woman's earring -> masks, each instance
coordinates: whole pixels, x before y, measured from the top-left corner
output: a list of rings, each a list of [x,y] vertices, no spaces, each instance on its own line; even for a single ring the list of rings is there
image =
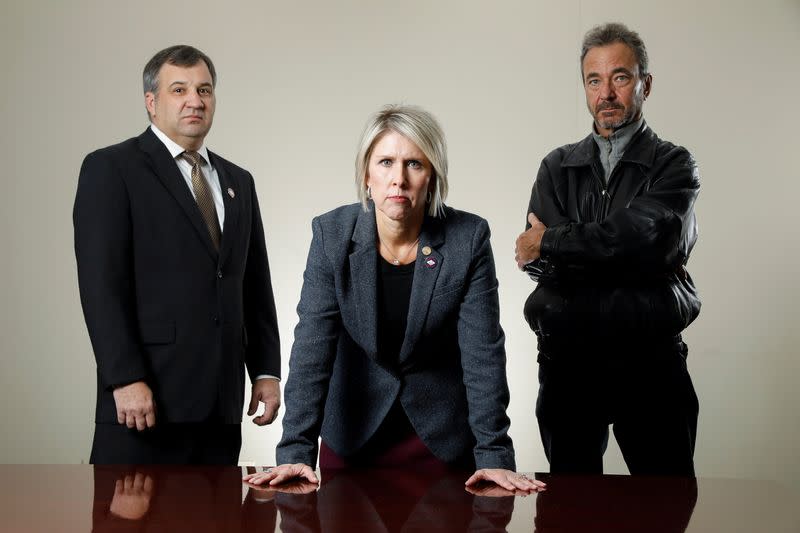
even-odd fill
[[[427,193],[427,197],[426,199],[429,204],[432,202],[432,192],[429,190]]]
[[[369,187],[367,187],[366,192],[367,197],[370,201],[372,199],[371,188]]]

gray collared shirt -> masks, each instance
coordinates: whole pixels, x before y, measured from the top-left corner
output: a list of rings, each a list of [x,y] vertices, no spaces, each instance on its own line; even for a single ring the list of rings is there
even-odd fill
[[[629,124],[615,131],[607,138],[598,134],[593,126],[592,131],[592,135],[599,149],[599,156],[604,172],[604,178],[607,183],[611,173],[621,158],[630,141],[634,135],[641,127],[644,121],[643,115],[639,120]]]

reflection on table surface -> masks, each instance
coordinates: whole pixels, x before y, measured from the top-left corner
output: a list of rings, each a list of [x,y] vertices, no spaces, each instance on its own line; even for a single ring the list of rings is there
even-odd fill
[[[437,474],[400,470],[322,471],[320,485],[298,482],[271,489],[249,486],[240,480],[246,469],[235,467],[95,467],[84,465],[0,465],[0,531],[237,531],[332,532],[469,531],[492,532],[675,532],[757,531],[797,533],[800,529],[800,494],[775,482],[735,480],[614,476],[536,476],[548,482],[548,490],[537,494],[515,494],[487,484],[470,493],[463,485],[470,473]]]

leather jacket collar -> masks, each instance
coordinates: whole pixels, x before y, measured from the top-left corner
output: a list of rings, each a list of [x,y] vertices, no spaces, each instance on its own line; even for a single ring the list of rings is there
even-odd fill
[[[627,162],[636,163],[649,168],[653,166],[656,152],[657,136],[643,120],[642,128],[635,134],[619,162]],[[562,163],[562,167],[574,167],[591,166],[594,160],[598,157],[596,143],[590,133],[587,137],[575,144],[565,156]]]

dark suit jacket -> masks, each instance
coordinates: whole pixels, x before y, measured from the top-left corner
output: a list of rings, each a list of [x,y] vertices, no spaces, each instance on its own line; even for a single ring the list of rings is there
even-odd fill
[[[283,422],[283,436],[277,450],[277,462],[316,464],[318,435],[340,456],[352,455],[373,435],[398,397],[419,437],[437,457],[448,463],[467,466],[515,468],[513,446],[507,432],[510,423],[506,413],[509,396],[505,367],[504,335],[500,326],[497,284],[487,222],[477,216],[447,208],[445,218],[426,218],[421,232],[409,308],[406,334],[399,356],[399,372],[382,366],[377,353],[377,287],[378,265],[376,218],[372,204],[368,213],[358,204],[336,209],[313,220],[313,237],[306,267],[285,394],[286,411]],[[427,246],[433,250],[427,257],[422,252]]]
[[[226,209],[219,254],[214,249],[202,216],[182,175],[166,147],[149,128],[142,135],[89,154],[82,164],[73,215],[77,266],[82,305],[97,363],[97,423],[117,423],[112,387],[144,379],[154,392],[158,420],[165,422],[190,422],[209,421],[239,423],[242,416],[245,362],[251,378],[261,374],[280,375],[279,337],[262,224],[252,175],[210,151],[208,155],[219,177]]]

